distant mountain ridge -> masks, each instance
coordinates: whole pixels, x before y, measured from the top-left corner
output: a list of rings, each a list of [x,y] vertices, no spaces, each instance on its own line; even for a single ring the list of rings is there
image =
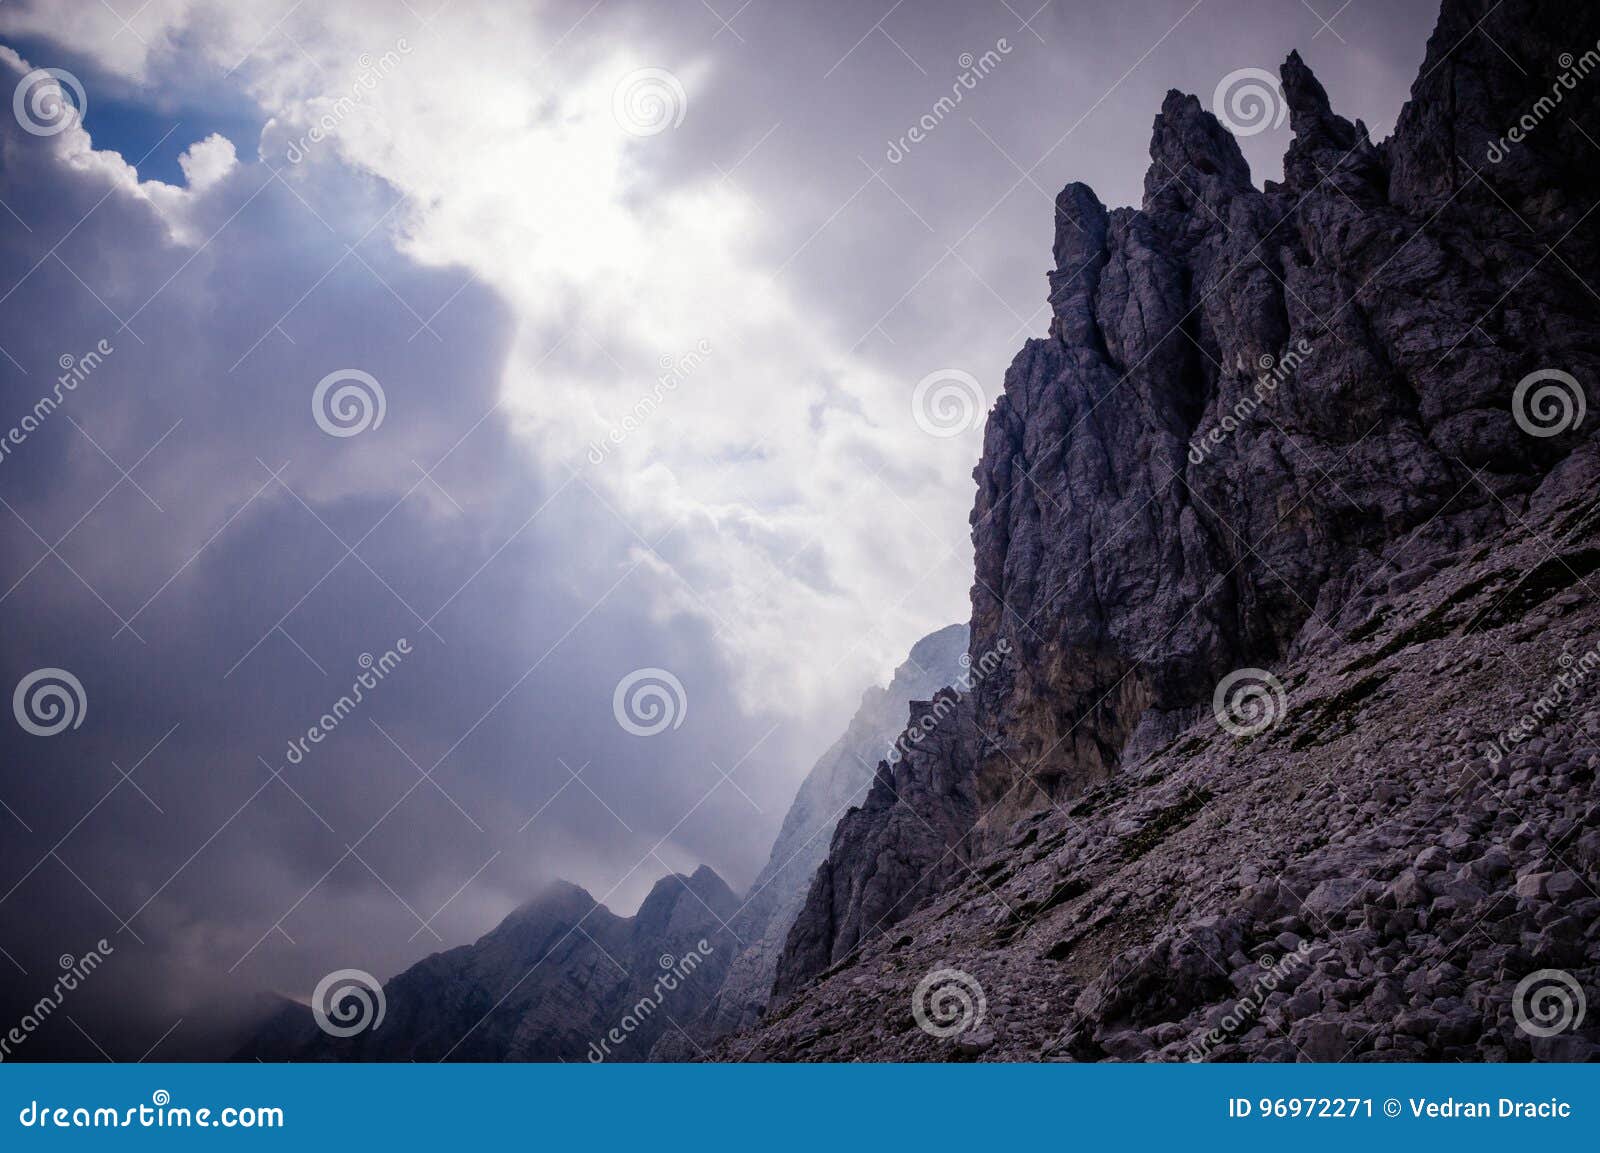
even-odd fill
[[[719,1036],[756,1023],[767,1002],[782,945],[840,817],[864,796],[876,766],[903,730],[907,708],[960,677],[968,627],[954,624],[919,641],[887,686],[868,688],[850,725],[803,780],[763,870],[742,901],[709,866],[659,880],[633,917],[618,917],[578,886],[554,881],[476,942],[431,955],[383,984],[384,1016],[379,1026],[341,1039],[319,1029],[309,1005],[282,998],[235,1056],[241,1059],[340,1060],[507,1060],[632,1061],[697,1058]]]
[[[712,997],[737,949],[722,923],[738,909],[739,900],[715,872],[704,866],[691,875],[670,875],[659,880],[633,917],[617,917],[578,886],[554,881],[476,942],[429,956],[383,984],[385,1012],[380,1025],[341,1039],[319,1030],[309,1006],[287,1003],[236,1055],[241,1058],[308,1060],[590,1060],[592,1047],[601,1046],[601,1059],[642,1060],[675,1015],[696,1013]],[[697,958],[666,998],[654,985],[664,971],[679,972],[689,957]],[[614,1029],[623,1040],[607,1042]]]

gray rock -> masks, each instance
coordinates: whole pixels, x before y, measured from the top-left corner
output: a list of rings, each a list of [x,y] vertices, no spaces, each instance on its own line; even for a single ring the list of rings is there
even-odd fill
[[[1540,899],[1547,895],[1546,886],[1551,873],[1535,872],[1523,875],[1518,878],[1514,890],[1517,897],[1529,899]]]
[[[966,1056],[979,1056],[994,1047],[997,1039],[993,1030],[982,1028],[978,1028],[961,1035],[956,1042],[957,1051]]]
[[[1341,1060],[1349,1050],[1350,1046],[1346,1039],[1344,1027],[1337,1021],[1312,1020],[1297,1022],[1290,1031],[1290,1041],[1307,1060],[1321,1062],[1335,1062]]]

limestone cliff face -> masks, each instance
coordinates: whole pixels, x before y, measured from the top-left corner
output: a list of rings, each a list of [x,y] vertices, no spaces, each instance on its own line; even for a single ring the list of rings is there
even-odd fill
[[[986,427],[972,527],[976,558],[970,650],[972,661],[1003,648],[1007,656],[941,715],[935,732],[895,765],[883,764],[863,808],[842,821],[780,961],[776,993],[785,998],[960,880],[1024,818],[1114,779],[1209,711],[1215,685],[1239,666],[1271,667],[1332,652],[1380,623],[1393,600],[1457,558],[1517,527],[1518,509],[1598,425],[1593,419],[1553,436],[1530,435],[1513,415],[1516,385],[1535,370],[1556,369],[1575,377],[1592,408],[1600,351],[1593,272],[1600,249],[1600,148],[1580,134],[1600,124],[1600,82],[1559,83],[1561,53],[1580,55],[1600,41],[1600,9],[1546,0],[1447,0],[1394,137],[1380,144],[1332,109],[1323,88],[1296,54],[1280,70],[1293,133],[1282,180],[1256,189],[1234,138],[1195,98],[1171,91],[1154,123],[1142,206],[1108,210],[1088,187],[1070,183],[1056,201],[1050,332],[1018,352]],[[1517,144],[1501,139],[1556,87],[1562,102]]]

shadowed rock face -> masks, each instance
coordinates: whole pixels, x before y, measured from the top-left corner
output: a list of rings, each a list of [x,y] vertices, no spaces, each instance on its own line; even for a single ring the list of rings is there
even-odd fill
[[[684,1029],[664,1033],[651,1056],[658,1060],[691,1060],[717,1037],[757,1024],[768,1002],[785,940],[805,900],[813,876],[826,858],[835,826],[846,811],[864,802],[876,766],[903,730],[909,703],[927,700],[960,677],[968,643],[968,626],[958,623],[919,640],[887,686],[869,688],[845,733],[818,761],[800,787],[772,849],[768,863],[754,883],[740,911],[729,923],[744,943],[714,1000],[698,1019],[678,1018]]]
[[[1280,70],[1293,135],[1282,182],[1255,189],[1235,140],[1194,97],[1169,92],[1154,125],[1142,207],[1108,210],[1085,185],[1068,184],[1056,201],[1050,333],[1018,352],[987,425],[972,524],[976,563],[970,650],[973,663],[1004,646],[1006,658],[940,717],[935,732],[895,765],[882,764],[863,809],[844,818],[788,939],[774,991],[779,1002],[860,951],[1006,846],[1018,824],[1117,780],[1209,712],[1214,688],[1232,669],[1326,660],[1385,619],[1401,596],[1476,549],[1505,541],[1560,464],[1586,445],[1596,420],[1547,438],[1528,434],[1513,416],[1513,389],[1535,369],[1562,369],[1593,394],[1600,357],[1593,278],[1600,238],[1600,148],[1580,134],[1600,124],[1600,81],[1580,79],[1502,163],[1490,163],[1495,143],[1553,89],[1562,52],[1580,55],[1600,42],[1600,9],[1545,0],[1447,0],[1394,137],[1380,144],[1331,109],[1326,92],[1296,54]]]

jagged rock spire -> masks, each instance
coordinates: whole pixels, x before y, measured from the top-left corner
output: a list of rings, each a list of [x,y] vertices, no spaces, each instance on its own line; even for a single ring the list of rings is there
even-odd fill
[[[1192,206],[1197,198],[1214,210],[1239,191],[1251,187],[1250,169],[1233,135],[1193,96],[1170,89],[1153,124],[1150,154],[1152,162],[1144,181],[1144,207],[1147,212]]]

